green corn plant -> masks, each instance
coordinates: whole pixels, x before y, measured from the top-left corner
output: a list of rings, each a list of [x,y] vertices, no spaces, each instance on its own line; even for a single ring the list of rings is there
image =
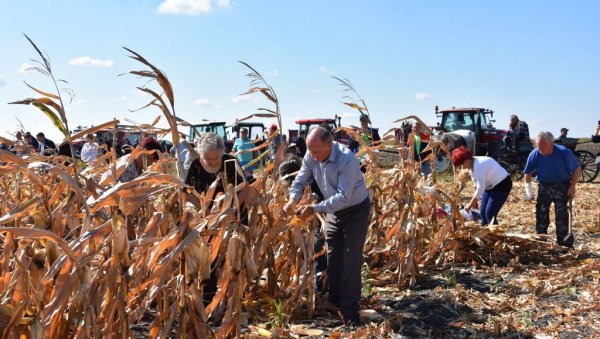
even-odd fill
[[[63,97],[61,93],[66,93],[70,98],[70,102],[74,97],[74,90],[65,87],[60,88],[58,84],[61,83],[68,84],[67,81],[56,78],[53,72],[49,57],[43,53],[33,41],[24,33],[25,37],[33,47],[41,60],[31,59],[38,66],[31,66],[28,70],[36,71],[51,79],[55,92],[44,91],[32,86],[25,81],[25,85],[40,95],[40,98],[29,98],[9,103],[14,104],[32,105],[40,110],[50,119],[53,124],[64,136],[68,143],[70,148],[74,171],[74,177],[77,178],[77,169],[75,155],[69,129]]]

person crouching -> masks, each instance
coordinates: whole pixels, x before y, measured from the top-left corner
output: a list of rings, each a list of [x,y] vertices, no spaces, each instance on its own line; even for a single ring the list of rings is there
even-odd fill
[[[508,197],[512,188],[512,181],[508,172],[497,162],[492,158],[485,156],[479,156],[473,157],[470,151],[465,146],[461,146],[452,151],[452,160],[455,166],[463,168],[468,170],[475,183],[475,193],[466,207],[464,208],[468,211],[476,207],[479,199],[481,199],[480,210],[482,225],[487,225],[493,221],[494,224],[498,224],[497,216]]]

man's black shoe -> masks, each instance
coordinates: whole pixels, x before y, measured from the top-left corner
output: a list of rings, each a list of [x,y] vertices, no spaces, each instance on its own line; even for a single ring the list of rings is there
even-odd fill
[[[351,327],[356,328],[361,326],[361,323],[360,318],[347,318],[349,319],[344,319],[345,321],[346,326],[347,326]]]

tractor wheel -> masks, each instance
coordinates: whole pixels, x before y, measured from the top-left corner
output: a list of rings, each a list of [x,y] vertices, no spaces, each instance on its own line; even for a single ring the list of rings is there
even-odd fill
[[[447,154],[443,154],[435,157],[434,162],[434,166],[436,173],[440,173],[446,170],[450,167],[451,162]]]
[[[583,150],[578,150],[574,152],[576,157],[580,163],[581,169],[581,174],[578,182],[591,182],[595,179],[598,174],[598,167],[595,162],[595,156],[591,152]]]

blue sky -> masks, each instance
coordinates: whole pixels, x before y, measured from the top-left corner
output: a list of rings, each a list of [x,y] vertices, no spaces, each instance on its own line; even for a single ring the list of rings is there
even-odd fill
[[[247,70],[236,61],[243,60],[262,72],[278,94],[285,127],[292,127],[297,118],[343,115],[342,124],[357,124],[356,113],[340,103],[344,94],[332,75],[350,79],[369,106],[374,126],[387,130],[395,119],[414,113],[433,125],[436,121],[433,107],[476,106],[494,109],[497,126],[505,128],[510,114],[514,113],[529,123],[532,134],[545,129],[557,134],[560,127],[568,127],[572,136],[589,136],[600,117],[600,36],[600,1],[329,1],[203,0],[39,1],[23,0],[3,3],[0,18],[0,116],[3,122],[0,135],[7,137],[18,128],[17,116],[30,132],[44,131],[54,139],[62,139],[46,117],[34,108],[6,103],[36,95],[23,82],[45,89],[52,89],[49,80],[37,73],[22,71],[37,55],[21,33],[26,33],[50,56],[56,76],[68,81],[76,95],[67,110],[70,126],[98,124],[116,117],[126,117],[139,122],[150,122],[161,113],[155,108],[133,113],[127,111],[144,105],[148,100],[134,88],[144,82],[134,77],[117,75],[143,67],[128,56],[122,45],[133,49],[167,73],[174,87],[177,115],[188,120],[212,119],[230,121],[271,105],[259,96],[237,97],[248,89]]]

